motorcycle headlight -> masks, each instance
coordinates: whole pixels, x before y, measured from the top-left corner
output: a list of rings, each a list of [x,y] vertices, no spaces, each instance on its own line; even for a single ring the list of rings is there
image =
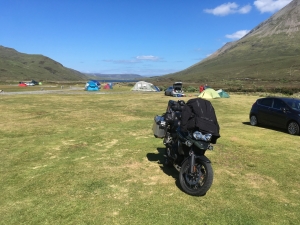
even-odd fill
[[[201,132],[197,131],[196,130],[193,134],[193,137],[197,140],[201,140],[202,134]]]
[[[206,140],[207,141],[211,141],[212,135],[213,134],[208,134],[210,133],[204,135]]]
[[[210,141],[212,137],[212,134],[203,134],[199,131],[195,131],[193,134],[193,137],[197,140],[199,140]]]

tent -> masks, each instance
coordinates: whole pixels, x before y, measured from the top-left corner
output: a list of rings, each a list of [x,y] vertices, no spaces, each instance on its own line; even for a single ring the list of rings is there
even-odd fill
[[[88,81],[85,86],[85,90],[88,91],[99,91],[99,86],[93,81]]]
[[[140,81],[138,82],[137,82],[131,90],[134,91],[149,91],[158,92],[159,90],[159,88],[158,88],[152,84],[144,81]]]
[[[214,89],[210,88],[203,90],[199,95],[198,97],[201,98],[207,99],[211,99],[220,98],[220,96]]]
[[[97,84],[98,87],[101,86],[100,82],[97,80],[89,80]]]
[[[219,95],[221,98],[229,98],[230,97],[228,93],[221,89],[220,89],[216,91]]]
[[[103,88],[104,89],[113,89],[113,83],[108,83],[104,85]]]

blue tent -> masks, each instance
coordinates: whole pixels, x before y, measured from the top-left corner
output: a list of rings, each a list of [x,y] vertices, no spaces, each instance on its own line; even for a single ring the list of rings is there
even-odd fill
[[[99,86],[93,81],[88,81],[85,86],[85,90],[88,91],[99,91]]]
[[[99,81],[97,80],[89,80],[92,81],[97,84],[98,87],[102,86],[101,85]]]

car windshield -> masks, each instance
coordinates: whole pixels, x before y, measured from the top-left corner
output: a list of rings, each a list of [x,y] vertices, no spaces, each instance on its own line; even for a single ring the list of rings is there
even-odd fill
[[[285,102],[292,108],[296,110],[300,110],[300,100],[298,99],[286,99]]]

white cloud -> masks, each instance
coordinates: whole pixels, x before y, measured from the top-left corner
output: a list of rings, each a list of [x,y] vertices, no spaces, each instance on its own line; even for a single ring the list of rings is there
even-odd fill
[[[254,1],[254,4],[258,10],[262,13],[268,12],[272,13],[279,10],[291,2],[293,0],[258,0]]]
[[[240,8],[239,5],[234,2],[229,2],[221,5],[220,5],[213,9],[207,9],[203,10],[207,13],[209,13],[218,16],[225,16],[227,15],[237,13],[244,14],[249,13],[252,7],[249,5],[244,6]]]
[[[142,56],[137,56],[136,59],[139,60],[148,60],[155,61],[159,60],[159,57],[150,55],[145,55],[147,56],[144,55]]]
[[[249,5],[247,5],[243,7],[238,10],[238,13],[242,14],[246,14],[251,11],[252,7]]]
[[[232,34],[228,34],[224,37],[231,39],[239,39],[246,35],[250,30],[241,30],[239,31],[238,31]]]

